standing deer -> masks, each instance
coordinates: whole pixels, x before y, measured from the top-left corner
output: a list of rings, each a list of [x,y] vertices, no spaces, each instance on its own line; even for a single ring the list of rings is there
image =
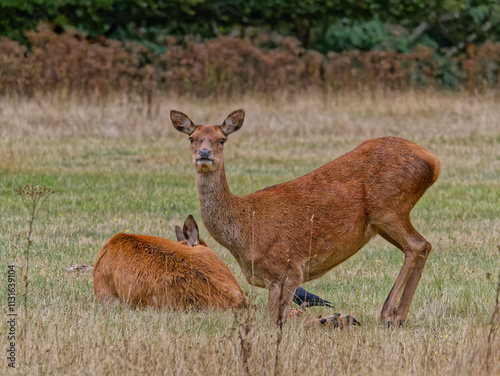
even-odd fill
[[[246,196],[238,196],[231,193],[226,179],[223,156],[223,150],[227,137],[242,127],[245,114],[241,109],[230,113],[221,126],[196,126],[185,113],[172,110],[170,116],[175,129],[188,135],[191,144],[192,162],[195,168],[203,223],[211,235],[232,253],[250,284],[268,289],[268,316],[278,324],[283,323],[293,298],[293,293],[301,283],[318,278],[353,255],[377,234],[401,250],[405,256],[402,268],[382,308],[381,320],[388,325],[404,323],[432,245],[415,230],[410,220],[410,212],[422,195],[438,178],[441,166],[438,158],[417,144],[400,138],[386,137],[365,141],[354,150],[299,178],[261,190]]]
[[[169,307],[183,309],[190,307],[198,309],[225,309],[246,307],[248,302],[236,278],[230,270],[222,261],[199,237],[198,226],[190,214],[185,221],[183,231],[176,227],[176,232],[179,242],[153,236],[118,234],[104,245],[99,254],[93,268],[94,293],[99,300],[112,299],[116,298],[132,306],[140,306]]]

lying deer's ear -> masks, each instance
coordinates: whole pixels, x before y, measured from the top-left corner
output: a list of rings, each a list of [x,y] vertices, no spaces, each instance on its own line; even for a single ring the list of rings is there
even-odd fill
[[[175,228],[175,232],[177,240],[178,241],[184,241],[185,239],[183,232],[183,230],[179,227],[181,226],[176,225]]]
[[[184,238],[185,238],[187,242],[186,245],[193,247],[199,245],[199,232],[197,224],[195,220],[192,215],[189,215],[186,219],[184,224],[183,231]]]
[[[245,113],[243,109],[239,109],[230,113],[221,126],[221,129],[226,136],[239,130],[242,126],[244,121],[245,115]]]
[[[196,127],[196,126],[191,120],[188,116],[181,112],[175,110],[171,110],[170,115],[171,120],[173,125],[175,129],[182,133],[184,133],[188,135],[191,135],[194,131]]]

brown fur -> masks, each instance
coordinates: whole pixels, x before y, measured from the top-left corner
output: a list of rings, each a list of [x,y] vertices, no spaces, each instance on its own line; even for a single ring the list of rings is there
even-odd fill
[[[386,137],[365,141],[354,150],[329,163],[297,179],[270,187],[246,196],[236,196],[231,193],[226,180],[223,157],[224,143],[228,135],[240,129],[244,119],[243,109],[230,114],[221,126],[197,126],[183,113],[171,110],[171,120],[176,129],[190,136],[192,156],[195,168],[203,221],[210,234],[233,254],[250,284],[269,289],[268,314],[278,323],[285,319],[295,290],[303,282],[318,278],[353,255],[378,233],[405,253],[405,262],[382,309],[381,318],[386,323],[401,323],[405,320],[431,246],[413,227],[410,220],[410,212],[417,201],[438,178],[440,171],[440,160],[417,144],[400,138]],[[200,159],[202,155],[209,158]]]
[[[230,270],[212,250],[206,247],[206,243],[198,239],[198,230],[196,226],[195,232],[187,235],[178,242],[154,236],[136,235],[119,233],[104,245],[99,254],[93,268],[94,292],[99,300],[116,298],[132,306],[140,306],[169,307],[183,309],[190,307],[197,309],[225,309],[246,307],[248,303],[236,278]]]

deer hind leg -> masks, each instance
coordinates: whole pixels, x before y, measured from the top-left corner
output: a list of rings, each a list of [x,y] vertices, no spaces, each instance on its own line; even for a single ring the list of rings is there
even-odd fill
[[[380,235],[385,239],[403,251],[405,257],[402,268],[384,304],[381,314],[381,320],[389,325],[392,323],[402,324],[405,320],[424,267],[432,246],[426,239],[415,230],[408,217],[402,221],[395,224],[390,224],[378,225]]]

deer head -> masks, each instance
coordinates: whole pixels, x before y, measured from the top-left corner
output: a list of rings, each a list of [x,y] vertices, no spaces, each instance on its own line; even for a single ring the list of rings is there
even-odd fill
[[[182,229],[177,224],[175,227],[175,231],[176,237],[178,242],[183,242],[190,247],[194,247],[198,245],[202,245],[208,247],[207,243],[203,239],[199,238],[199,230],[196,222],[193,216],[190,214],[186,219],[184,225]]]
[[[241,109],[231,112],[220,126],[198,126],[194,124],[188,116],[181,112],[173,110],[170,113],[171,120],[175,129],[189,136],[189,140],[191,144],[192,162],[197,172],[202,173],[210,173],[219,169],[223,164],[223,153],[224,145],[229,135],[237,131],[242,127],[245,115],[244,110]]]

